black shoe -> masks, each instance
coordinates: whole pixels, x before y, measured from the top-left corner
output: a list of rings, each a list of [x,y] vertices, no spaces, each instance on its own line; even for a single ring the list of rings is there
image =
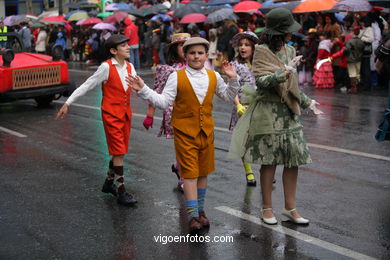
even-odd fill
[[[104,183],[102,188],[102,192],[107,193],[111,193],[112,195],[117,196],[118,194],[117,189],[114,183],[114,180],[113,179],[111,180],[106,179]]]
[[[127,206],[132,206],[136,204],[137,202],[137,201],[132,195],[127,192],[126,192],[119,194],[117,200],[118,204],[124,205]]]
[[[247,185],[248,186],[256,186],[257,183],[255,179],[253,179],[249,180],[248,177],[249,175],[253,175],[253,173],[248,173],[247,175],[246,173]]]

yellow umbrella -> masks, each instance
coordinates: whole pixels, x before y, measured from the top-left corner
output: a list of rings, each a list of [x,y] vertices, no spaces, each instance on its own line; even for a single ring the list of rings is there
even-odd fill
[[[89,18],[88,14],[85,12],[79,12],[72,14],[68,19],[68,21],[78,21],[82,19],[86,19]]]

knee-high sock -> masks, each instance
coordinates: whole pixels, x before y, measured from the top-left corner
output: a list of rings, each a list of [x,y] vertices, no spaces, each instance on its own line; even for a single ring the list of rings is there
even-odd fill
[[[204,204],[205,200],[206,190],[205,188],[199,188],[197,189],[198,199],[198,210],[200,211],[204,211]]]
[[[109,180],[113,180],[115,176],[115,173],[113,168],[114,166],[113,167],[113,162],[111,159],[109,162],[109,168],[107,174],[107,179]]]
[[[249,173],[253,173],[251,166],[251,164],[246,162],[243,163],[245,169],[245,173],[248,174],[247,177],[248,180],[252,180],[254,179],[254,175]]]
[[[199,217],[198,206],[198,201],[196,200],[187,200],[186,203],[187,210],[188,216],[188,220],[192,220],[190,219],[194,217]]]
[[[115,174],[116,185],[118,189],[118,193],[121,194],[125,192],[126,190],[124,184],[123,167],[123,166],[113,166]]]

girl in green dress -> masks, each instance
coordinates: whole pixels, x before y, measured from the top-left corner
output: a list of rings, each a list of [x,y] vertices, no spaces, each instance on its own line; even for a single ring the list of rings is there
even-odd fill
[[[307,224],[309,220],[302,218],[296,210],[296,188],[299,165],[308,164],[311,160],[306,142],[303,137],[302,126],[299,120],[300,108],[311,108],[315,114],[323,113],[315,107],[317,102],[309,98],[299,90],[296,74],[296,67],[301,57],[296,57],[295,49],[285,43],[291,39],[291,33],[299,29],[300,25],[294,20],[290,11],[284,8],[275,8],[267,14],[266,27],[261,38],[261,44],[256,46],[253,59],[252,67],[255,78],[257,89],[243,88],[242,102],[249,105],[247,110],[238,121],[232,136],[230,151],[230,157],[241,158],[246,162],[261,164],[260,179],[262,194],[262,220],[267,224],[278,224],[272,210],[272,184],[277,165],[284,165],[283,176],[283,182],[285,202],[285,208],[282,213],[283,220],[301,224]]]

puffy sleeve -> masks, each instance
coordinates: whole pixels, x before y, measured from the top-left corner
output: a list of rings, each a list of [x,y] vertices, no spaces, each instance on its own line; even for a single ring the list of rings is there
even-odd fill
[[[155,80],[153,88],[158,94],[161,94],[163,91],[165,87],[167,81],[169,77],[175,70],[172,66],[166,65],[158,65],[156,68],[156,73]]]

